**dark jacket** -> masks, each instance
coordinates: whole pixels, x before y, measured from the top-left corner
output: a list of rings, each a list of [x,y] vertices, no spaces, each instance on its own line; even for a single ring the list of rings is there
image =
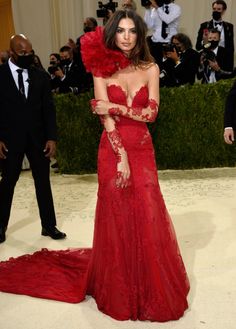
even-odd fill
[[[67,73],[65,79],[61,81],[60,79],[58,87],[59,89],[59,93],[67,93],[71,92],[75,94],[79,94],[80,92],[84,91],[85,87],[85,81],[84,72],[83,72],[75,61],[73,61],[68,72]]]
[[[236,81],[235,81],[227,97],[226,102],[224,116],[224,127],[233,127],[233,128],[236,132]]]
[[[231,71],[229,70],[227,60],[227,54],[226,49],[220,46],[219,45],[216,57],[216,60],[221,70],[219,71],[215,71],[216,82],[217,81],[223,79],[232,78],[234,73],[233,74],[233,70]],[[209,67],[208,69],[207,61],[202,68],[200,65],[199,70],[197,76],[199,80],[202,80],[202,83],[208,83],[207,79]]]
[[[231,23],[223,21],[223,25],[225,37],[225,47],[227,55],[228,68],[226,69],[230,70],[228,71],[233,70],[234,64],[234,27]],[[202,43],[204,30],[209,30],[214,28],[213,21],[214,20],[210,20],[201,24],[199,29],[197,38],[196,47],[197,51],[202,49]]]
[[[42,148],[44,147],[47,140],[56,140],[56,114],[50,88],[50,82],[47,73],[33,67],[28,70],[29,78],[29,87],[28,96],[26,100],[23,99],[16,85],[10,69],[8,63],[7,63],[0,66],[0,141],[4,142],[9,150],[22,151],[25,149],[27,143],[29,142],[37,147]]]
[[[85,90],[90,90],[93,86],[93,78],[91,73],[87,72],[82,60],[81,51],[81,38],[83,35],[76,39],[76,48],[74,52],[74,59],[77,64],[79,67],[80,71],[84,78],[84,86]]]
[[[177,66],[171,59],[167,59],[167,60],[163,62],[163,68],[165,71],[167,75],[165,81],[161,81],[161,86],[166,86],[170,87],[174,86],[178,86],[186,84],[194,84],[196,75],[198,71],[199,63],[199,53],[193,49],[191,47],[181,54],[180,58],[180,62]]]

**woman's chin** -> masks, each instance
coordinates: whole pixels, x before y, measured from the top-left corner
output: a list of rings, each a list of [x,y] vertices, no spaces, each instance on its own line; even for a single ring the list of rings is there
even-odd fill
[[[129,57],[131,51],[129,50],[121,50],[126,57]]]

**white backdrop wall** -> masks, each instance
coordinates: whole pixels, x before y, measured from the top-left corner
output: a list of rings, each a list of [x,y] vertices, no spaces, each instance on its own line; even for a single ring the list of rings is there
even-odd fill
[[[85,17],[91,16],[96,17],[96,10],[98,6],[96,0],[12,0],[13,15],[15,28],[16,33],[23,33],[30,38],[36,53],[39,55],[45,67],[48,65],[48,57],[51,52],[58,52],[59,48],[67,43],[69,37],[75,39],[83,33],[83,21]],[[211,5],[214,0],[176,0],[175,2],[181,6],[182,10],[182,14],[179,31],[189,35],[194,45],[195,45],[197,33],[200,23],[211,18]],[[226,0],[228,7],[224,19],[236,25],[236,0]],[[141,0],[136,0],[138,12],[143,17],[145,8],[141,7]],[[109,0],[104,0],[103,3],[107,3]],[[121,0],[117,1],[120,7]],[[98,23],[102,24],[101,18]]]

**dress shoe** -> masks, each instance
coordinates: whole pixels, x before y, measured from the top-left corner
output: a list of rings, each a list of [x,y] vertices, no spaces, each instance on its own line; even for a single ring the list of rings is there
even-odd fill
[[[47,227],[49,228],[42,227],[42,233],[40,233],[44,236],[49,236],[53,239],[57,240],[60,239],[64,239],[66,236],[66,234],[60,231],[55,227]]]
[[[5,236],[6,229],[2,227],[0,227],[0,243],[3,243],[6,239],[6,234]]]

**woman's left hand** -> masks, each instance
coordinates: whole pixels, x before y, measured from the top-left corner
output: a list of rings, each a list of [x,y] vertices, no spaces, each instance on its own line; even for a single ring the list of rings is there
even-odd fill
[[[94,114],[103,115],[109,114],[109,108],[113,107],[109,101],[105,101],[101,100],[92,99],[90,102],[92,110],[92,111]]]

